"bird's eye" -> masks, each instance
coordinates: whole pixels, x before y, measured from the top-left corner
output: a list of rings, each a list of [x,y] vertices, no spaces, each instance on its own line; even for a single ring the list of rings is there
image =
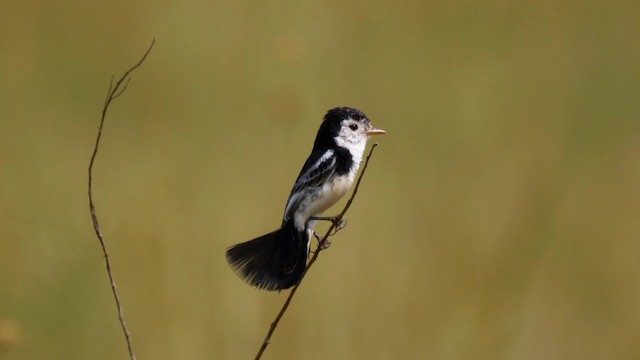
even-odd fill
[[[354,131],[358,129],[358,125],[356,124],[353,124],[349,125],[349,128],[353,131]]]

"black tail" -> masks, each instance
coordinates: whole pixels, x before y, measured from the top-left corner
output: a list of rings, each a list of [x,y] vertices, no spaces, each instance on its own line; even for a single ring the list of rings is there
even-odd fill
[[[308,254],[309,238],[305,231],[299,232],[293,224],[292,220],[283,225],[280,229],[252,240],[232,246],[226,251],[226,258],[233,270],[247,283],[260,289],[273,290],[282,290],[292,287],[300,281],[304,271]]]

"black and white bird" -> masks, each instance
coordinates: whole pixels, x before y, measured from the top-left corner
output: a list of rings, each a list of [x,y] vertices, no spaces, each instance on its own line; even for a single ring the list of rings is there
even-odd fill
[[[304,271],[310,249],[310,239],[318,217],[347,193],[354,181],[364,154],[366,144],[370,135],[384,134],[385,131],[374,128],[366,115],[358,109],[347,107],[338,107],[328,111],[317,134],[313,148],[296,181],[286,204],[282,225],[279,229],[255,239],[230,247],[226,253],[227,260],[235,272],[247,283],[260,289],[273,290],[282,290],[292,287],[300,281]]]

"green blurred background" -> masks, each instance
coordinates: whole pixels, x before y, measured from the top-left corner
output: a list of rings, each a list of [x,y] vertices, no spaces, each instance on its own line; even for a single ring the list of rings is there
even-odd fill
[[[251,359],[287,294],[254,290],[238,279],[224,262],[224,248],[272,230],[279,224],[285,201],[327,108],[345,105],[361,108],[388,135],[375,139],[380,142],[348,218],[349,223],[310,272],[268,347],[265,359],[640,359],[640,2],[579,1],[491,1],[487,2],[251,1],[1,1],[0,6],[0,355],[3,359],[123,359],[127,356],[99,246],[91,225],[86,192],[88,163],[109,78],[136,63],[155,35],[158,41],[146,63],[134,75],[128,90],[111,108],[95,170],[95,198],[138,359]]]

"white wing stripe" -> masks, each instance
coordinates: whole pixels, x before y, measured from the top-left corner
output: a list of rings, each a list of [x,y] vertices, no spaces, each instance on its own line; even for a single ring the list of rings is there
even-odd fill
[[[326,161],[334,155],[334,151],[333,149],[329,149],[320,157],[316,163],[307,170],[304,177],[309,179],[309,175],[312,173]],[[334,163],[336,158],[332,159],[332,164],[330,167],[334,166],[333,165],[333,161]]]

